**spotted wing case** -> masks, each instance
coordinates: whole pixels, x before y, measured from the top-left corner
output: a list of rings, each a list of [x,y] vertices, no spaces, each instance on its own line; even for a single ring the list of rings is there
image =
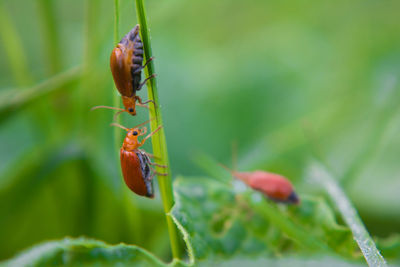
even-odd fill
[[[131,97],[135,95],[140,84],[141,76],[141,71],[143,60],[143,45],[139,33],[139,25],[136,25],[128,34],[124,36],[117,46],[113,50],[110,57],[110,66],[114,81],[118,90],[122,96]]]
[[[142,196],[153,198],[154,196],[153,186],[152,182],[149,178],[150,174],[149,161],[148,157],[140,151],[136,152],[130,152],[125,150],[121,147],[120,154],[121,168],[126,185],[135,193]]]

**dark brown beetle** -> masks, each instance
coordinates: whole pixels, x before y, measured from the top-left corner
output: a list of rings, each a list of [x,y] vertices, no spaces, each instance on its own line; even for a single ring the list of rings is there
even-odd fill
[[[150,58],[143,66],[143,44],[140,37],[139,30],[139,25],[136,25],[128,34],[127,33],[113,50],[110,57],[110,66],[114,81],[117,88],[122,97],[122,101],[125,109],[105,106],[97,106],[92,109],[103,108],[121,110],[116,115],[123,112],[127,112],[132,115],[136,115],[136,101],[138,101],[137,105],[147,107],[145,104],[153,101],[151,100],[142,103],[141,98],[135,93],[142,88],[149,79],[153,78],[155,74],[152,75],[141,82],[141,75],[143,68],[154,58]]]

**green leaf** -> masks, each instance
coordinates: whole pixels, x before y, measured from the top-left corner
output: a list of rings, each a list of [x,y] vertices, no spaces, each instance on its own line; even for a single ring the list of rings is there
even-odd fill
[[[282,233],[288,238],[296,243],[301,249],[295,251],[318,250],[331,253],[335,252],[343,256],[353,258],[358,250],[353,238],[351,231],[345,226],[338,224],[334,213],[332,209],[323,198],[307,196],[301,195],[301,204],[297,206],[288,206],[276,205],[275,203],[266,201],[252,201],[255,195],[257,198],[257,193],[250,197],[243,194],[244,199],[254,212],[261,216],[261,223],[262,227],[267,228],[270,223],[274,226],[270,230],[266,241],[276,253],[281,253],[282,248],[280,246],[285,238]],[[203,168],[211,175],[216,176],[214,182],[236,196],[236,199],[241,198],[230,186],[233,179],[227,180],[226,176],[227,172],[212,159],[206,156],[202,155],[195,158],[196,164]],[[204,190],[212,190],[212,186],[206,185]],[[194,188],[199,186],[199,184],[193,184]],[[188,184],[193,179],[187,179]],[[221,203],[221,205],[230,205],[225,203]],[[204,181],[210,180],[204,177]],[[248,192],[253,192],[249,188]],[[216,182],[218,179],[221,183]],[[219,201],[216,198],[215,202]]]
[[[348,258],[354,258],[357,247],[352,238],[352,234],[348,228],[338,224],[332,210],[322,198],[304,197],[300,206],[290,207],[279,205],[261,198],[259,193],[252,194],[235,192],[231,186],[213,179],[204,177],[198,178],[187,178],[179,177],[175,182],[174,187],[176,191],[176,203],[171,213],[177,223],[184,228],[188,236],[189,256],[192,252],[197,260],[210,260],[235,257],[242,255],[247,257],[257,255],[273,255],[287,252],[304,253],[311,251],[318,251],[322,253],[337,253]]]
[[[23,252],[5,263],[8,266],[58,266],[62,265],[71,266],[119,266],[123,265],[140,266],[168,266],[153,255],[142,248],[132,245],[121,244],[115,245],[109,245],[104,242],[92,239],[80,238],[76,239],[66,238],[60,241],[53,241],[40,244],[33,247]]]
[[[366,266],[358,264],[348,262],[332,257],[320,257],[309,257],[305,258],[299,257],[290,257],[275,259],[267,258],[263,257],[251,258],[235,258],[227,260],[221,260],[213,261],[207,260],[198,265],[201,266],[208,266],[231,267],[240,267],[244,266],[249,267],[270,266],[277,267],[288,267],[286,266],[300,267],[298,266],[304,267],[337,266],[343,267],[360,266]]]
[[[298,207],[289,209],[290,217],[295,224],[300,224],[305,228],[307,232],[311,232],[326,244],[333,250],[343,256],[352,256],[357,250],[357,246],[353,239],[352,233],[349,228],[339,224],[332,209],[324,199],[319,197],[302,196],[301,203]]]
[[[175,182],[174,187],[176,191],[176,203],[171,212],[173,216],[187,232],[189,236],[189,241],[196,259],[214,258],[219,256],[226,257],[240,253],[252,255],[263,253],[265,255],[271,253],[263,239],[266,233],[266,228],[260,227],[260,222],[263,222],[261,217],[256,214],[251,214],[251,210],[247,210],[236,202],[235,195],[231,188],[214,180],[207,178],[185,178],[180,177]]]

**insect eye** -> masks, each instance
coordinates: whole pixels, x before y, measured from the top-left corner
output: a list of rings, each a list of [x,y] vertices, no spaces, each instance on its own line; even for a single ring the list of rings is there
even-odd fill
[[[129,108],[128,110],[129,112],[133,112],[134,111],[133,108]]]
[[[138,134],[137,130],[136,132],[135,130],[132,134],[132,135],[137,136]]]

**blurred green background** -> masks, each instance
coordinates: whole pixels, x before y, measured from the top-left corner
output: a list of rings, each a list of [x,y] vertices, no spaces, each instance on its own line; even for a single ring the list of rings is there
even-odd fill
[[[284,174],[294,182],[300,195],[314,189],[303,173],[311,154],[320,157],[339,178],[373,236],[385,237],[400,231],[400,180],[399,151],[400,110],[399,106],[400,44],[399,1],[242,1],[224,0],[218,1],[146,0],[161,103],[173,175],[201,175],[205,172],[192,161],[197,153],[204,153],[231,167],[231,143],[238,143],[239,170],[263,169]],[[124,242],[145,247],[164,259],[169,259],[169,242],[160,200],[147,200],[134,195],[125,188],[119,175],[118,148],[113,145],[112,111],[104,110],[89,111],[94,105],[112,105],[112,98],[116,93],[109,68],[109,56],[113,46],[113,0],[33,0],[7,0],[0,3],[0,206],[0,259],[9,258],[22,249],[41,241],[81,235],[100,239],[110,243]],[[136,24],[134,1],[121,0],[120,38]],[[147,110],[139,108],[137,117],[122,114],[123,124],[129,127],[147,120]],[[138,93],[146,100],[146,89]]]

